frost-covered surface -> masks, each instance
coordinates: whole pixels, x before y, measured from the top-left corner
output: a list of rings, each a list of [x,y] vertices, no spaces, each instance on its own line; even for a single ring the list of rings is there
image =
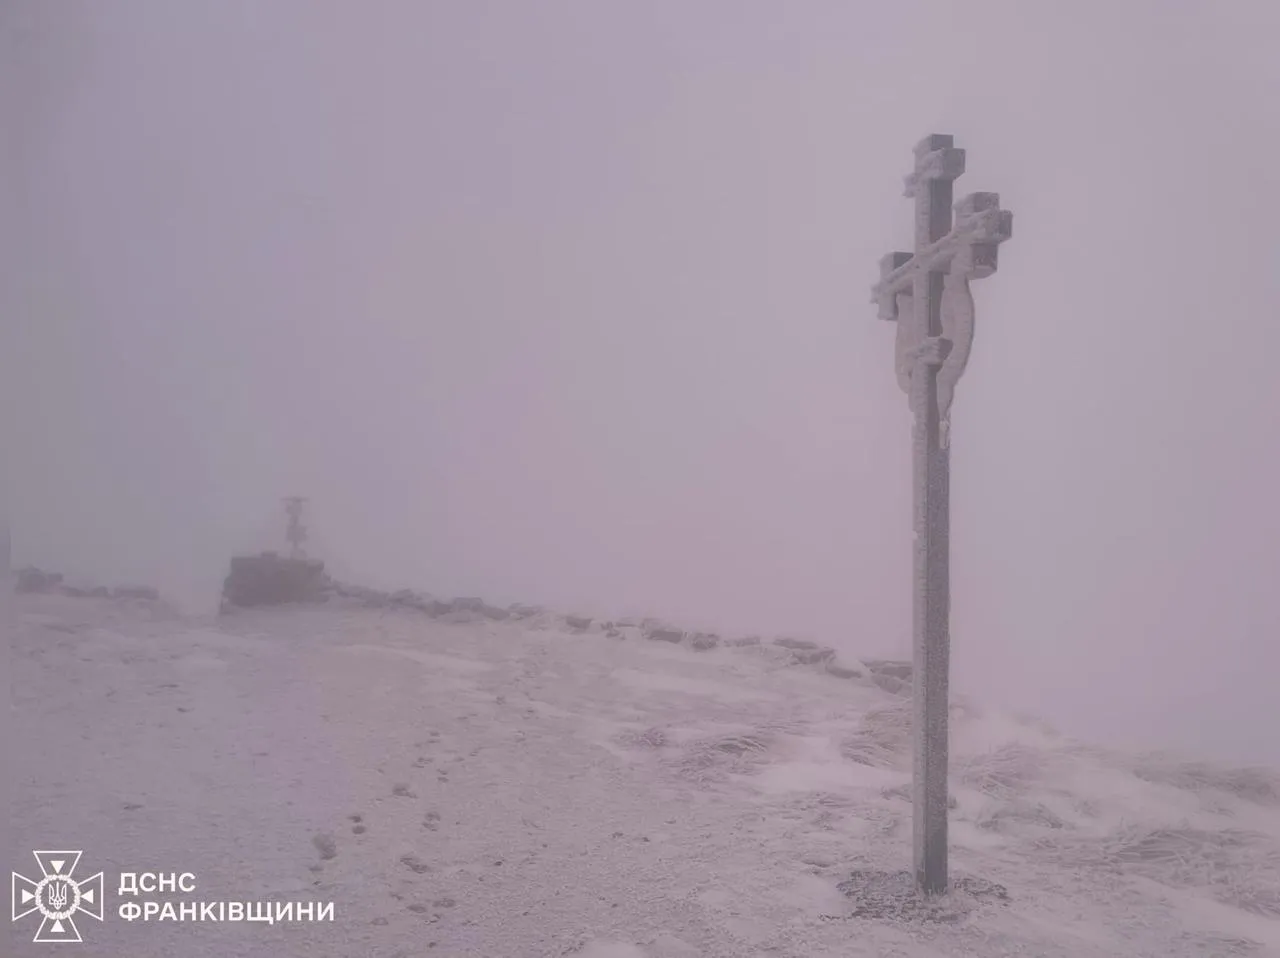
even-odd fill
[[[403,610],[323,606],[238,614],[223,620],[186,620],[155,603],[30,594],[16,597],[12,687],[13,868],[31,874],[30,848],[83,848],[83,873],[108,872],[107,921],[80,918],[82,956],[421,956],[643,958],[1028,956],[1097,957],[1280,955],[1280,788],[1272,775],[1154,757],[1123,757],[1076,745],[1038,727],[963,705],[953,714],[952,871],[965,889],[929,909],[908,906],[894,874],[910,863],[910,702],[864,677],[839,679],[810,666],[790,666],[770,644],[708,649],[641,639],[636,629],[560,629],[546,619],[446,621]],[[120,870],[193,871],[198,901],[286,899],[335,902],[335,922],[304,925],[127,923],[114,916]],[[6,928],[5,956],[47,955],[30,918]]]

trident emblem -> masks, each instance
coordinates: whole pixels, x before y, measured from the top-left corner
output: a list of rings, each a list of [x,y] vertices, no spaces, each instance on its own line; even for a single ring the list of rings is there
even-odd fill
[[[53,880],[48,887],[46,897],[50,909],[57,911],[64,911],[68,898],[68,889],[69,883],[61,880]]]

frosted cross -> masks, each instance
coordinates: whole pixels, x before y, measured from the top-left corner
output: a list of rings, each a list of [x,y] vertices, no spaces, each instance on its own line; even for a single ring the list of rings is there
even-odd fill
[[[967,365],[974,332],[974,304],[969,282],[996,272],[998,245],[1012,236],[1012,213],[1001,209],[996,193],[973,193],[955,204],[952,224],[953,182],[964,172],[965,152],[953,146],[953,136],[932,134],[915,146],[915,169],[906,179],[905,195],[915,200],[914,253],[894,252],[881,259],[881,278],[872,291],[882,320],[897,320],[895,362],[899,384],[907,394],[914,421],[913,440],[915,560],[913,616],[913,859],[916,887],[925,895],[942,894],[948,887],[947,802],[950,635],[949,529],[950,411],[955,388]]]

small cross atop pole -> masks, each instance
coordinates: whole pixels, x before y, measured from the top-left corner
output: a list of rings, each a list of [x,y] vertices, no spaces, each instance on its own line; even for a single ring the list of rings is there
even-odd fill
[[[1012,213],[1001,209],[997,193],[971,193],[953,206],[953,183],[965,170],[965,151],[954,148],[952,135],[932,134],[915,146],[915,169],[905,180],[905,195],[915,200],[914,253],[894,252],[880,260],[881,280],[872,290],[880,319],[896,321],[895,363],[899,385],[907,393],[913,417],[914,552],[913,623],[913,860],[916,888],[924,895],[942,894],[948,888],[947,784],[949,749],[950,580],[949,555],[950,409],[955,387],[966,367],[974,333],[974,304],[969,282],[996,272],[998,245],[1012,236]]]

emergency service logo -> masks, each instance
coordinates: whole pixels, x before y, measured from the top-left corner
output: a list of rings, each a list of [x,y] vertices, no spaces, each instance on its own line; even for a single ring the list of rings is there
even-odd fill
[[[73,876],[82,851],[33,851],[43,877],[33,880],[12,871],[12,919],[15,923],[38,911],[42,919],[33,941],[39,943],[81,942],[82,938],[74,920],[74,915],[83,914],[99,921],[103,921],[103,872],[98,873],[81,881],[76,881]]]

